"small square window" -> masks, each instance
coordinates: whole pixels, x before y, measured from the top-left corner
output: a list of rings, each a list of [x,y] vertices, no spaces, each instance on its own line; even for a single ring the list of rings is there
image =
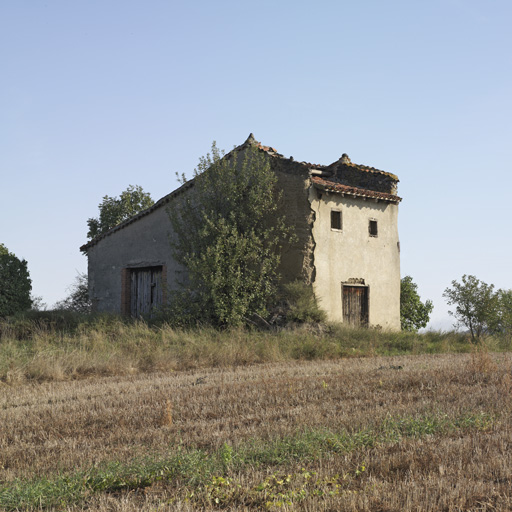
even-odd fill
[[[342,213],[341,211],[331,210],[331,229],[336,230],[342,230]]]
[[[370,220],[369,223],[369,235],[375,237],[379,236],[378,235],[378,228],[377,221],[375,220]]]

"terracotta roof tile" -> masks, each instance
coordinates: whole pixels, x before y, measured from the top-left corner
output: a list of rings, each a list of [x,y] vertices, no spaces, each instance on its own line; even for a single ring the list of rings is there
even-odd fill
[[[338,182],[317,176],[313,176],[311,179],[312,183],[318,188],[331,192],[350,195],[352,196],[382,200],[395,204],[398,204],[401,200],[401,198],[392,194],[365,189],[344,185]]]
[[[346,159],[341,158],[337,161],[329,165],[317,164],[304,161],[296,161],[299,163],[309,168],[329,171],[334,174],[336,170],[339,166],[344,166],[352,168],[359,171],[388,176],[388,177],[397,182],[399,181],[397,176],[392,173],[378,169],[374,167],[352,163],[346,154]],[[245,142],[236,149],[240,149],[243,145],[251,145],[265,152],[271,156],[287,159],[274,148],[269,146],[265,146],[260,142],[255,139],[253,134],[251,133]],[[291,156],[288,160],[294,160]]]

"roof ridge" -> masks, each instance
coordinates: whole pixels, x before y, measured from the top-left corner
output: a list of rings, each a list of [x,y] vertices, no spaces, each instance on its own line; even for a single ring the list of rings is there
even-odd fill
[[[354,168],[362,171],[382,174],[390,177],[395,181],[399,181],[397,175],[368,166],[353,163],[345,152],[339,160],[329,165],[317,164],[296,160],[292,157],[288,158],[281,154],[274,148],[270,146],[265,146],[255,138],[252,131],[242,145],[237,146],[223,157],[227,157],[232,153],[238,151],[248,146],[252,146],[272,157],[290,161],[311,169],[323,169],[327,170],[331,169],[335,170],[340,165]],[[84,252],[104,238],[154,211],[193,185],[195,179],[192,178],[178,188],[156,201],[152,206],[125,220],[104,233],[99,235],[80,247],[80,251]],[[380,198],[397,204],[402,199],[395,195],[342,184],[338,182],[330,180],[325,180],[318,176],[314,176],[310,179],[317,185],[336,192],[337,191],[356,196]]]

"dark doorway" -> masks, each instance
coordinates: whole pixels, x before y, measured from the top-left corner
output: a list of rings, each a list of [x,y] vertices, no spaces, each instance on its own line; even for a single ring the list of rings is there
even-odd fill
[[[154,266],[156,267],[136,268],[131,269],[130,276],[130,315],[136,318],[142,316],[147,316],[151,317],[155,310],[162,305],[163,299],[162,272],[162,266]]]
[[[358,286],[342,285],[343,301],[343,322],[353,326],[357,326],[368,327],[368,286]]]

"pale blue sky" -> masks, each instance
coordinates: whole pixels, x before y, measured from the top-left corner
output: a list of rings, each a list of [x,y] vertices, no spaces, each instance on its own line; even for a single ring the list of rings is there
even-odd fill
[[[435,305],[431,326],[444,329],[452,325],[441,292],[465,272],[502,288],[512,288],[510,213],[512,178],[512,3],[508,0],[355,1],[206,1],[186,2],[155,0],[1,0],[0,5],[0,169],[1,175],[0,242],[29,262],[34,292],[50,305],[64,297],[77,272],[86,270],[86,259],[78,250],[86,240],[87,218],[97,215],[97,206],[104,194],[117,195],[130,184],[140,184],[156,200],[176,187],[175,171],[191,173],[201,155],[207,152],[213,139],[226,150],[243,142],[251,131],[260,141],[293,158],[328,165],[346,151],[353,161],[398,174],[402,198],[399,217],[402,275],[412,275],[423,298],[431,298]]]

